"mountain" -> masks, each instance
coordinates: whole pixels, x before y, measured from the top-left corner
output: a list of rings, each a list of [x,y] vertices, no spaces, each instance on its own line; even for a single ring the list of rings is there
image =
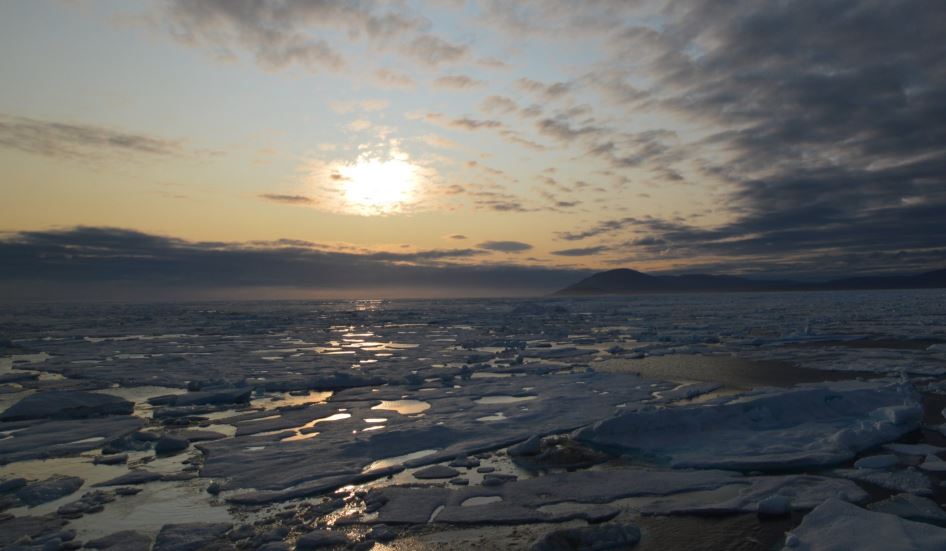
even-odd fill
[[[649,275],[632,269],[616,269],[595,274],[555,293],[559,296],[612,295],[681,292],[726,292],[781,291],[850,290],[929,288],[946,288],[946,269],[906,276],[871,276],[846,278],[814,283],[785,280],[757,280],[735,276],[702,274],[672,275]]]

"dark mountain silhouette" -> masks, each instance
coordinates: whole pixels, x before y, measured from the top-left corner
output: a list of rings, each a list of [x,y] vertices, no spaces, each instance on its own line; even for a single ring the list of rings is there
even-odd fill
[[[614,295],[677,292],[724,292],[850,290],[946,288],[946,269],[913,275],[853,277],[813,283],[787,280],[757,280],[735,276],[700,274],[674,275],[650,275],[630,269],[616,269],[595,274],[555,293],[561,296],[590,295]]]

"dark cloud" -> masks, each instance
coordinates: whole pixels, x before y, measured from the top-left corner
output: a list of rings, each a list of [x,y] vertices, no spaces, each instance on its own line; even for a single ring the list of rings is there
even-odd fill
[[[603,132],[603,129],[593,126],[585,126],[575,127],[571,126],[567,120],[557,119],[542,119],[536,123],[537,128],[540,133],[544,135],[549,136],[561,141],[571,141],[584,136],[599,134]]]
[[[478,249],[451,249],[449,250],[431,250],[402,253],[388,252],[380,252],[366,253],[361,255],[363,259],[390,261],[411,262],[415,263],[427,261],[432,261],[448,259],[457,259],[468,258],[482,255],[487,253]]]
[[[487,250],[509,253],[516,253],[532,249],[532,245],[526,243],[515,241],[487,241],[477,245],[477,247]]]
[[[626,262],[653,260],[695,264],[723,271],[744,270],[823,274],[863,271],[917,271],[946,265],[946,105],[946,43],[941,36],[946,24],[946,3],[930,0],[822,0],[668,2],[665,23],[658,27],[627,26],[608,42],[618,60],[633,55],[654,81],[651,91],[630,85],[625,67],[598,70],[583,80],[611,101],[641,108],[670,110],[674,115],[716,131],[685,148],[670,129],[600,135],[589,146],[588,154],[607,160],[614,169],[650,166],[665,184],[685,179],[674,163],[686,159],[699,170],[701,178],[718,183],[718,211],[729,220],[710,228],[696,224],[695,219],[616,218],[558,235],[563,240],[606,238],[630,251]],[[545,133],[564,141],[583,138],[569,125],[546,124]]]
[[[483,199],[475,201],[475,203],[478,208],[500,212],[514,212],[519,213],[532,212],[535,210],[526,206],[523,202],[516,200],[488,199]]]
[[[258,196],[268,201],[291,204],[310,204],[315,203],[313,199],[309,197],[301,195],[267,194],[262,194]]]
[[[453,234],[446,236],[447,239],[458,240],[466,240],[468,237],[466,235],[460,234]]]
[[[538,209],[527,207],[523,199],[515,195],[506,192],[499,188],[484,189],[483,186],[472,186],[466,192],[473,200],[476,208],[482,210],[490,210],[498,212],[513,212],[517,213],[532,212]]]
[[[608,220],[599,223],[587,229],[579,231],[563,232],[557,232],[557,238],[570,241],[576,241],[611,233],[620,230],[637,221],[637,219],[628,216],[627,218]]]
[[[376,296],[413,296],[434,292],[444,295],[544,294],[583,277],[589,272],[504,265],[458,265],[441,261],[475,257],[486,252],[474,249],[436,250],[398,253],[380,252],[340,252],[315,249],[310,242],[289,240],[261,243],[232,243],[194,242],[121,229],[83,227],[66,230],[23,232],[7,235],[0,242],[0,296],[4,300],[94,300],[114,298],[148,301],[160,297],[176,299],[239,296],[240,290],[254,290],[252,297],[365,294]]]
[[[444,127],[467,130],[471,131],[483,129],[494,129],[504,127],[500,121],[494,120],[475,119],[467,117],[452,118],[440,113],[427,113],[424,117],[425,120]]]
[[[607,251],[610,249],[605,246],[592,246],[594,247],[576,248],[564,249],[550,252],[551,254],[559,256],[579,257],[582,256],[593,256]]]
[[[160,156],[181,155],[188,152],[180,142],[145,135],[124,132],[98,126],[63,123],[0,115],[0,147],[53,157],[66,158],[94,157],[109,153],[138,154]]]
[[[575,241],[595,237],[610,237],[618,247],[631,253],[626,261],[678,260],[680,264],[702,264],[732,272],[743,272],[748,266],[773,272],[807,275],[847,275],[854,272],[886,271],[907,272],[941,268],[946,264],[946,245],[941,237],[946,234],[946,191],[928,195],[921,200],[899,200],[888,206],[879,206],[863,210],[851,207],[849,201],[872,203],[868,182],[852,180],[851,187],[862,191],[835,194],[830,201],[818,204],[804,202],[793,208],[754,211],[726,224],[710,228],[655,218],[624,218],[607,220],[582,231],[560,233],[560,239]],[[805,181],[792,183],[799,193],[805,193]],[[755,197],[753,201],[766,201],[767,197]],[[754,191],[759,194],[766,186],[761,186]],[[825,192],[815,185],[823,198]],[[821,181],[816,179],[807,183],[814,184]],[[884,175],[875,175],[885,181]],[[709,263],[706,258],[717,259]]]

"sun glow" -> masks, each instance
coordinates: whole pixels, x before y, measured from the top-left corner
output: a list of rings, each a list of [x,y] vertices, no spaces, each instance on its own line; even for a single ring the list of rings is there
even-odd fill
[[[337,172],[341,185],[342,198],[348,211],[367,216],[389,214],[402,211],[414,198],[417,189],[418,172],[417,167],[403,158],[394,158],[386,160],[361,158],[356,163],[339,168]]]

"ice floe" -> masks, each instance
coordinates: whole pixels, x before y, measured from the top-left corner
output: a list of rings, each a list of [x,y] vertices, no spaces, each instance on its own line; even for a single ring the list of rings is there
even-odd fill
[[[775,496],[786,499],[788,510],[809,510],[832,496],[859,503],[868,500],[868,494],[852,482],[840,479],[809,475],[747,476],[730,471],[694,470],[617,469],[554,474],[523,480],[510,481],[496,487],[472,486],[455,490],[437,486],[419,487],[384,487],[373,490],[370,499],[381,504],[376,517],[365,521],[398,524],[425,523],[437,509],[436,521],[460,524],[510,524],[536,522],[560,522],[573,519],[595,519],[602,514],[600,506],[623,500],[621,506],[645,515],[680,514],[714,515],[759,512],[760,504]],[[470,500],[477,497],[499,497],[486,505],[468,506]]]
[[[827,384],[802,385],[786,390],[764,389],[696,406],[631,411],[575,432],[575,439],[591,445],[618,450],[673,467],[688,467],[769,470],[827,466],[851,459],[860,451],[892,440],[920,426],[922,411],[919,396],[908,383],[866,383],[853,381]]]
[[[854,549],[861,551],[908,551],[946,549],[946,529],[923,523],[906,520],[892,514],[869,511],[837,499],[829,499],[805,516],[800,526],[787,534],[784,550],[789,551],[846,551]]]

